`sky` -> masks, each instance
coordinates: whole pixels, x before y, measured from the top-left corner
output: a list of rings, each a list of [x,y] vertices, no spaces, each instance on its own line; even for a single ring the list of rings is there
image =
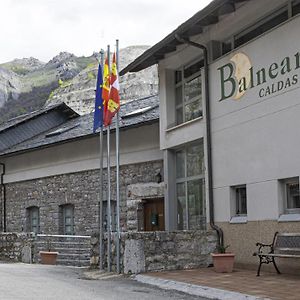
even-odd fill
[[[67,51],[79,56],[88,56],[102,48],[106,49],[109,43],[112,50],[118,38],[120,49],[132,45],[154,45],[210,2],[210,0],[114,0],[107,1],[101,0],[0,0],[0,9],[1,46],[0,57],[0,63],[11,61],[15,58],[34,57],[46,62],[62,51]]]

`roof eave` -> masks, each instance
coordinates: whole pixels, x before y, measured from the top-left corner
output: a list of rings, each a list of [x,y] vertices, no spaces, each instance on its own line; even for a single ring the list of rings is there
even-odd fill
[[[165,54],[175,51],[177,46],[184,43],[176,39],[175,34],[185,38],[188,38],[197,34],[201,33],[202,27],[217,23],[219,21],[218,17],[223,14],[231,12],[229,10],[219,9],[225,5],[227,6],[232,5],[235,10],[234,4],[238,2],[249,1],[251,0],[214,0],[204,8],[198,12],[193,16],[168,35],[162,40],[147,50],[141,55],[138,57],[131,63],[121,70],[120,74],[121,76],[129,72],[137,72],[158,63],[159,61],[163,59]]]

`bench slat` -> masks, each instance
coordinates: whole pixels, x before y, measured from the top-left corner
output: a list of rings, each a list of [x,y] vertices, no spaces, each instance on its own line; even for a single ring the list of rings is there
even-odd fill
[[[300,255],[284,254],[259,254],[259,256],[268,256],[272,257],[287,258],[300,258]]]

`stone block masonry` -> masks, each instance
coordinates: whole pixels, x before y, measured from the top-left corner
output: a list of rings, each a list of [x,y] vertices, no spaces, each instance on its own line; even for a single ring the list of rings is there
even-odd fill
[[[211,231],[186,231],[166,232],[158,231],[156,232],[127,232],[121,234],[121,247],[120,251],[121,255],[121,270],[126,274],[134,274],[152,271],[172,270],[183,269],[190,269],[202,267],[207,267],[211,262],[210,254],[216,249],[217,239],[215,232]],[[97,266],[99,252],[98,233],[94,233],[92,239],[91,261]],[[112,234],[112,259],[111,264],[114,271],[116,268],[116,247],[115,249],[116,234]],[[104,264],[106,268],[107,259],[106,250],[107,236],[105,236],[104,244],[105,254]]]
[[[7,184],[7,231],[14,232],[30,231],[28,223],[28,207],[39,207],[39,219],[40,233],[51,234],[62,234],[59,227],[60,219],[61,215],[59,209],[60,205],[70,204],[74,205],[74,234],[79,235],[91,235],[93,231],[98,230],[98,225],[99,211],[98,207],[99,191],[99,170],[90,170],[88,171],[66,174]],[[163,165],[162,161],[149,162],[120,166],[120,216],[121,230],[127,231],[127,185],[134,184],[152,182],[156,181],[156,175],[159,170],[162,175]],[[112,201],[116,200],[115,185],[115,168],[111,168],[112,195]],[[107,184],[106,175],[106,170],[104,170],[104,191],[106,191]],[[106,200],[106,193],[104,193],[104,200]]]
[[[32,261],[34,249],[34,235],[25,233],[0,233],[0,260],[9,261],[31,263]]]

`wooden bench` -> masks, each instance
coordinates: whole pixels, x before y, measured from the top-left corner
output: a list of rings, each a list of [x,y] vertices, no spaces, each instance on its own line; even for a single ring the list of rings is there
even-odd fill
[[[276,266],[275,258],[300,258],[300,233],[280,233],[276,232],[274,236],[273,241],[271,244],[256,243],[256,247],[257,245],[259,250],[252,255],[259,257],[259,264],[257,272],[257,276],[259,276],[261,267],[262,264],[266,264],[273,263],[274,266],[278,274],[280,274],[280,272],[277,265]]]

